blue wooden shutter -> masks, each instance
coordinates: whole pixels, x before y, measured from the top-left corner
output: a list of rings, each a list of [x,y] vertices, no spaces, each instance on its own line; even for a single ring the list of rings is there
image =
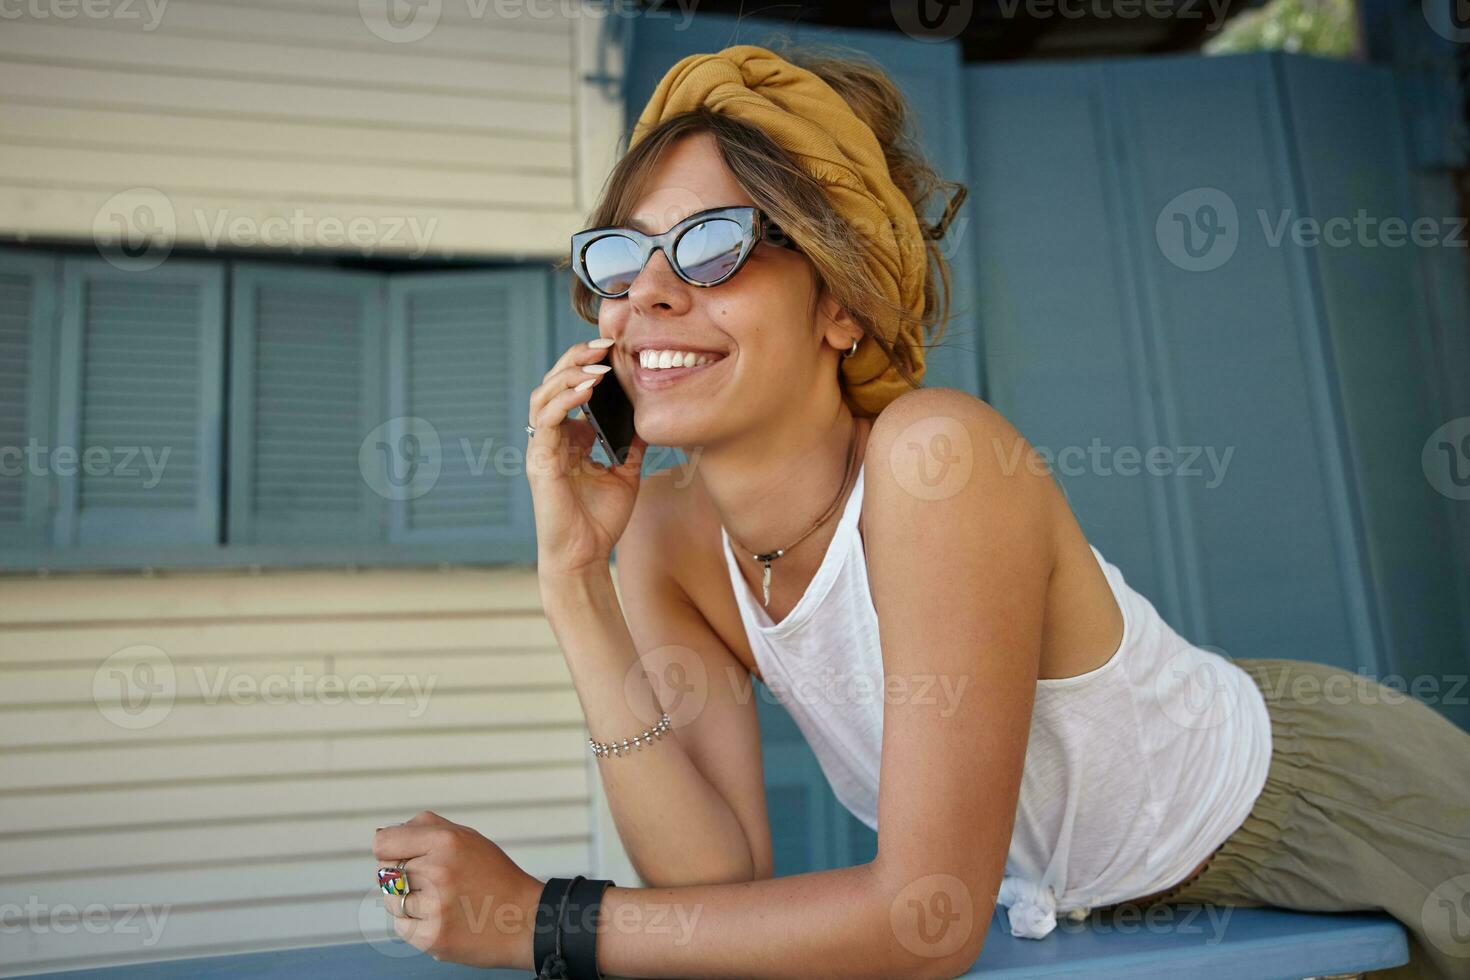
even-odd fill
[[[48,538],[50,469],[46,462],[53,445],[51,394],[54,390],[52,347],[55,330],[55,305],[59,279],[57,259],[46,255],[0,249],[0,455],[0,544],[10,549],[44,546]],[[33,439],[37,450],[33,455],[28,447]]]
[[[359,448],[384,419],[382,276],[376,273],[292,268],[268,264],[239,264],[232,267],[230,483],[228,537],[230,544],[359,543],[385,539],[386,502],[360,468]]]
[[[1183,635],[1238,657],[1281,656],[1320,661],[1381,676],[1452,678],[1465,670],[1466,638],[1452,584],[1456,568],[1447,503],[1425,479],[1419,453],[1436,425],[1421,256],[1369,239],[1303,247],[1278,223],[1287,220],[1401,216],[1414,214],[1392,77],[1371,65],[1272,53],[968,68],[977,238],[985,311],[990,400],[1039,447],[1160,447],[1231,454],[1226,475],[1196,454],[1190,476],[1118,472],[1119,457],[1060,474],[1086,533]],[[1470,713],[1447,697],[1435,706],[1464,725]],[[1206,238],[1205,215],[1213,213],[1225,234]]]
[[[486,546],[476,552],[488,560],[535,560],[534,526],[524,462],[529,395],[550,365],[548,358],[547,272],[542,268],[501,271],[409,274],[389,278],[389,299],[389,446],[412,448],[424,470],[427,480],[391,503],[390,539],[396,543],[467,543]]]
[[[102,465],[78,466],[72,474],[59,476],[58,542],[61,546],[215,544],[219,535],[222,404],[223,269],[217,264],[172,260],[150,271],[123,271],[100,259],[63,259],[63,307],[60,355],[58,442],[99,454]]]

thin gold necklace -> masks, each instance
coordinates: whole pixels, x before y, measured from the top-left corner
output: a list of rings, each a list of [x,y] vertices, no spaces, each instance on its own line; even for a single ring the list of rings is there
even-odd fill
[[[771,576],[771,563],[792,549],[826,522],[836,510],[854,471],[859,423],[854,418],[852,436],[849,444],[847,467],[842,483],[836,496],[826,512],[806,531],[787,547],[764,553],[752,553],[752,559],[763,564],[762,585],[764,607],[769,605]],[[732,541],[742,550],[750,552],[731,536]]]

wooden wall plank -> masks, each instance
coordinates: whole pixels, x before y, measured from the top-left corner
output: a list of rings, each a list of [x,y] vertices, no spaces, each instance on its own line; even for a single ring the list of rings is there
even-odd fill
[[[223,774],[240,779],[336,772],[367,772],[411,769],[432,758],[436,767],[501,765],[526,762],[561,763],[582,759],[587,749],[582,721],[555,721],[506,729],[396,730],[386,733],[308,735],[281,733],[274,738],[212,739],[204,752],[200,740],[149,743],[145,751],[127,742],[82,748],[47,745],[29,748],[9,747],[0,757],[0,786],[11,791],[94,785],[140,785],[176,780],[219,779]]]
[[[62,659],[92,665],[124,648],[141,643],[157,647],[169,656],[236,657],[262,656],[287,650],[305,655],[359,651],[470,650],[491,646],[544,648],[555,641],[545,620],[528,616],[454,615],[446,613],[428,622],[411,617],[378,617],[269,620],[265,617],[253,622],[226,620],[214,623],[131,623],[114,627],[81,625],[69,630],[38,628],[9,629],[0,634],[0,663],[53,664]]]
[[[0,859],[6,870],[6,877],[37,879],[111,872],[124,875],[130,868],[184,866],[267,858],[287,854],[339,854],[360,848],[377,827],[411,818],[414,814],[385,799],[382,810],[281,820],[248,820],[71,832],[64,835],[65,848],[38,849],[31,834],[0,834]],[[578,836],[587,833],[586,803],[549,800],[531,805],[501,804],[453,804],[434,810],[444,817],[474,828],[502,846]]]
[[[118,150],[50,145],[22,145],[0,141],[0,172],[15,174],[47,173],[50,180],[83,187],[102,177],[113,187],[168,187],[170,199],[180,191],[203,195],[218,192],[276,200],[304,198],[336,202],[376,207],[386,216],[397,216],[397,206],[493,207],[506,204],[569,209],[573,203],[573,184],[563,176],[464,170],[437,170],[430,179],[421,165],[381,165],[368,158],[352,162],[253,158],[207,150],[200,152],[179,151],[160,156],[156,150]],[[216,209],[196,218],[188,212],[175,212],[175,222],[228,232],[226,223],[234,216]]]
[[[493,723],[501,726],[580,718],[582,712],[574,692],[549,687],[517,693],[407,692],[398,698],[369,703],[345,702],[333,705],[303,699],[298,703],[253,703],[221,699],[215,704],[177,702],[165,710],[157,723],[140,730],[149,739],[184,739],[198,737],[248,737],[262,731],[310,733],[383,730],[395,727],[435,728]],[[0,741],[12,746],[102,743],[129,738],[129,732],[105,716],[96,704],[79,707],[0,710]]]
[[[208,149],[219,155],[280,161],[372,162],[378,165],[411,164],[432,172],[450,169],[570,176],[575,168],[571,134],[537,137],[535,159],[527,158],[530,137],[475,132],[414,130],[410,139],[394,128],[362,124],[220,118],[201,113],[167,113],[94,107],[23,104],[0,99],[0,131],[8,142],[42,143],[51,146],[108,147],[151,151],[160,154]]]
[[[261,119],[351,121],[389,126],[441,127],[450,130],[562,135],[571,129],[570,104],[505,97],[438,93],[431,96],[392,89],[278,81],[192,77],[185,79],[165,73],[0,61],[0,87],[13,99],[57,101],[82,106],[110,105],[173,111],[207,112],[217,116],[239,115]]]
[[[412,44],[384,45],[373,51],[310,45],[263,45],[257,41],[170,35],[166,18],[163,32],[108,31],[79,29],[75,22],[11,22],[0,36],[0,59],[140,71],[164,71],[211,77],[238,76],[285,80],[348,83],[374,89],[388,84],[401,91],[491,93],[540,102],[565,102],[572,97],[573,80],[565,65],[511,63],[487,57],[455,57],[423,51]]]
[[[122,16],[81,18],[64,21],[71,28],[122,33],[147,33],[204,38],[230,38],[255,41],[267,45],[306,45],[381,52],[390,45],[371,32],[357,9],[328,10],[297,3],[278,5],[217,3],[212,0],[169,0],[165,14],[150,31],[143,3],[131,7],[140,13],[136,19]],[[437,29],[405,46],[422,55],[457,55],[528,64],[567,64],[570,57],[567,38],[569,25],[565,19],[501,18],[456,16],[452,5],[448,5]],[[13,8],[14,19],[7,18],[7,24],[27,22],[54,23],[59,19],[29,3]]]
[[[393,654],[249,659],[175,658],[177,697],[181,700],[204,700],[228,696],[233,684],[257,690],[284,690],[287,685],[326,685],[337,683],[356,697],[409,695],[415,689],[437,692],[568,685],[571,678],[564,659],[555,649],[537,652],[497,652],[475,651],[453,654]],[[91,706],[96,668],[78,667],[62,668],[30,668],[0,672],[0,709],[19,706],[56,705],[60,702]]]
[[[540,615],[539,589],[535,575],[521,569],[491,568],[413,569],[366,568],[346,574],[338,571],[275,569],[243,574],[235,569],[147,575],[113,575],[79,574],[46,578],[6,577],[0,583],[7,601],[0,604],[0,627],[33,621],[60,623],[122,619],[186,621],[234,615],[238,617],[347,614],[440,613],[451,611],[516,612]],[[85,591],[87,602],[76,603],[77,591]]]

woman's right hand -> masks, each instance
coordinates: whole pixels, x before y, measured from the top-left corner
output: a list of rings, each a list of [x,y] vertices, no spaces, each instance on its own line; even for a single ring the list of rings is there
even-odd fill
[[[595,462],[588,455],[597,437],[586,418],[568,419],[568,412],[590,400],[593,388],[604,381],[608,371],[595,374],[584,371],[583,366],[601,364],[611,343],[598,348],[585,341],[568,348],[530,396],[529,419],[536,432],[529,437],[526,469],[531,488],[536,527],[539,574],[572,574],[607,565],[613,548],[626,528],[636,500],[646,442],[636,434],[624,464],[612,467]],[[578,392],[577,386],[589,380],[593,383]]]

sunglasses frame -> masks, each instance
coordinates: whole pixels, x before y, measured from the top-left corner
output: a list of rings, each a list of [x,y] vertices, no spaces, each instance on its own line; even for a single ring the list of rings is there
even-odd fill
[[[626,226],[605,226],[579,231],[571,236],[572,268],[580,280],[597,296],[608,299],[623,298],[632,288],[609,294],[594,283],[585,266],[585,253],[596,241],[616,235],[630,239],[640,251],[638,274],[642,272],[655,249],[662,250],[672,270],[683,281],[693,286],[707,288],[725,283],[742,268],[757,244],[771,236],[780,236],[774,243],[782,247],[793,247],[781,237],[779,227],[754,205],[716,207],[697,212],[681,220],[661,234],[650,235]],[[716,218],[735,221],[741,228],[741,251],[730,271],[711,283],[693,280],[682,269],[675,255],[681,237],[697,225]]]

